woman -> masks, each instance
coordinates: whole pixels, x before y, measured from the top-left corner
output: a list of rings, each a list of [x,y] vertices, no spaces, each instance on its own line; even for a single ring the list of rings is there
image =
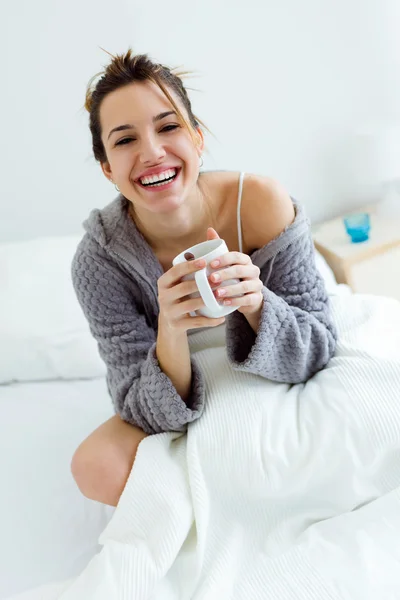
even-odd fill
[[[92,433],[78,448],[72,460],[72,471],[79,488],[87,497],[115,506],[126,483],[140,442],[148,434],[170,430],[183,431],[188,423],[200,417],[206,399],[203,375],[190,353],[188,336],[200,328],[220,326],[225,320],[188,315],[203,305],[201,298],[189,299],[188,295],[196,291],[195,281],[182,281],[183,276],[205,266],[198,260],[172,266],[172,259],[183,250],[206,239],[224,238],[230,251],[220,259],[217,278],[209,276],[216,298],[239,309],[226,317],[226,349],[233,369],[255,373],[269,379],[290,383],[303,382],[325,366],[334,352],[336,337],[324,284],[315,266],[313,245],[303,207],[291,198],[279,183],[269,178],[228,172],[198,172],[204,145],[203,133],[180,78],[166,67],[152,62],[146,55],[134,56],[130,50],[124,55],[114,57],[93,90],[88,86],[85,106],[89,113],[94,155],[106,177],[118,186],[119,196],[102,210],[93,210],[85,224],[86,232],[73,259],[72,276],[77,296],[107,367],[108,388],[117,414]],[[224,296],[218,287],[222,281],[239,277],[239,283],[226,289]]]

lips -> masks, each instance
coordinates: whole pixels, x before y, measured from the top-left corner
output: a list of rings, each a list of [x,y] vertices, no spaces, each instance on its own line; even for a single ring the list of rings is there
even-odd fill
[[[153,176],[159,175],[167,171],[168,171],[172,170],[177,171],[181,168],[177,166],[169,166],[165,165],[162,167],[160,167],[149,169],[141,174],[140,176],[135,179],[135,182],[139,182],[145,178],[150,178]]]
[[[152,183],[151,179],[151,175],[142,176],[134,181],[136,184],[143,189],[150,191],[154,191],[167,189],[170,186],[172,186],[179,176],[181,171],[181,167],[168,167],[170,168],[158,169],[157,174],[163,173],[169,171],[175,171],[175,174],[173,178],[169,177],[167,180],[161,179],[160,181],[154,180]],[[147,179],[146,183],[142,183],[141,179]]]

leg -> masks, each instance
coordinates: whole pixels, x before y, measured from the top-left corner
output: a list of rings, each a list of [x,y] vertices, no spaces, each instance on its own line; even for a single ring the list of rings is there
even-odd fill
[[[142,430],[124,421],[117,414],[101,425],[87,438],[83,441],[74,453],[71,464],[71,471],[80,490],[86,497],[109,505],[116,506],[126,483],[134,461],[139,443],[147,436]]]

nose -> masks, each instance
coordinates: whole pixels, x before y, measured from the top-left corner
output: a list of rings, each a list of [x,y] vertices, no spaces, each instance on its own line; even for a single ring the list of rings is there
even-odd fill
[[[156,135],[151,134],[147,136],[142,138],[140,144],[140,160],[144,165],[153,164],[160,161],[164,158],[166,154],[165,150],[163,146],[160,142]]]

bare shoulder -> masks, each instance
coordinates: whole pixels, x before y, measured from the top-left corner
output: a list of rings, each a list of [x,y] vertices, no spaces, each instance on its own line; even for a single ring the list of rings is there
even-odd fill
[[[282,184],[270,177],[248,173],[246,172],[243,184],[241,208],[241,223],[243,238],[243,251],[249,254],[255,249],[260,248],[276,237],[294,220],[295,214],[294,207],[289,194]],[[240,172],[232,171],[211,171],[202,173],[203,190],[209,198],[216,211],[215,227],[228,243],[228,247],[234,248],[238,247],[237,240],[238,236],[236,219]]]
[[[294,221],[295,213],[293,203],[288,192],[280,182],[270,177],[247,173],[245,174],[243,185],[241,213],[243,236],[246,246],[251,249],[261,248],[276,237],[289,225]]]

